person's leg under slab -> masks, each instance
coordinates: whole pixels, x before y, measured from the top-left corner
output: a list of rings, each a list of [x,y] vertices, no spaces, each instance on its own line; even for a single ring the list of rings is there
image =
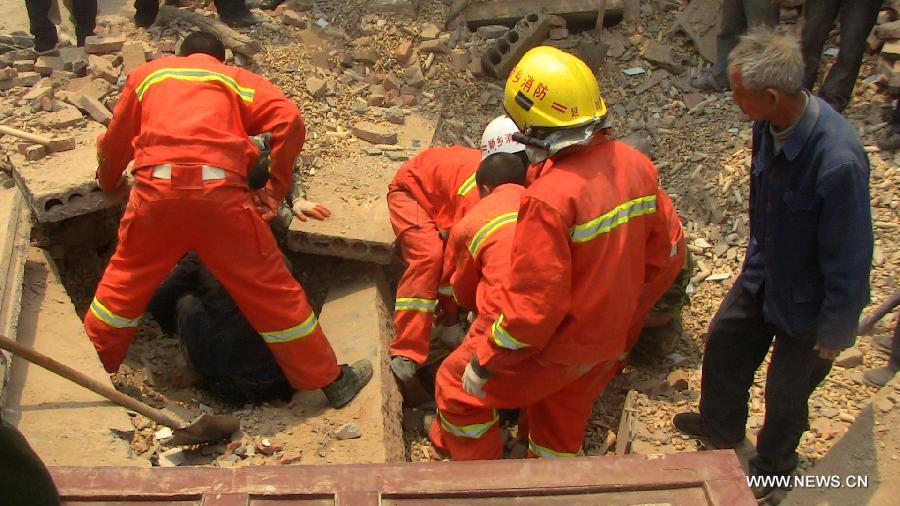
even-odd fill
[[[436,392],[435,397],[439,413],[429,430],[429,438],[439,449],[449,454],[452,460],[480,460],[499,459],[502,455],[502,443],[499,430],[497,409],[512,409],[533,405],[581,377],[591,368],[587,366],[573,366],[548,363],[536,358],[527,359],[508,369],[499,371],[487,381],[484,388],[486,395],[484,399],[479,399],[465,392],[460,378],[475,349],[475,339],[469,339],[445,360],[438,372]],[[602,376],[608,379],[608,373]]]
[[[184,229],[186,217],[181,212],[181,208],[166,200],[156,200],[152,197],[158,193],[146,183],[139,183],[132,189],[125,212],[120,222],[117,247],[105,270],[90,307],[84,318],[85,331],[95,347],[107,372],[117,371],[136,332],[146,307],[156,289],[187,250]]]
[[[592,411],[593,402],[602,392],[612,377],[614,362],[604,362],[594,367],[558,391],[527,407],[529,457],[548,458],[583,456],[583,444],[585,427]]]
[[[399,242],[403,259],[407,266],[399,282],[395,302],[394,320],[396,331],[396,337],[391,347],[391,355],[405,357],[422,366],[427,360],[441,274],[443,257],[443,242],[435,224],[426,211],[409,195],[401,191],[392,191],[388,196],[391,221]]]
[[[334,353],[322,330],[302,288],[288,270],[270,230],[251,204],[248,194],[237,189],[222,190],[212,198],[198,202],[194,211],[200,220],[212,224],[205,230],[199,230],[192,247],[203,263],[224,286],[249,322],[263,337],[293,387],[299,389],[317,389],[327,386],[342,374]]]

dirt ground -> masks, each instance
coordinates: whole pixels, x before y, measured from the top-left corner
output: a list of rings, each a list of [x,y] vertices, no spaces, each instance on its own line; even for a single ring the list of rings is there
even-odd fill
[[[700,264],[691,302],[684,315],[685,333],[675,352],[658,364],[627,367],[598,400],[586,434],[585,451],[589,456],[610,453],[626,392],[638,390],[634,452],[647,454],[697,450],[696,442],[675,433],[669,422],[675,413],[695,408],[699,395],[700,362],[708,324],[740,268],[748,236],[747,213],[750,124],[726,93],[698,94],[686,84],[690,73],[705,64],[683,34],[671,31],[678,12],[658,12],[646,1],[644,16],[636,31],[616,26],[603,35],[611,49],[598,75],[616,135],[642,146],[658,166],[662,185],[670,193],[684,222],[691,247]],[[252,68],[267,76],[302,108],[309,132],[299,168],[307,182],[313,182],[321,166],[340,154],[352,122],[359,118],[383,122],[387,108],[367,107],[364,112],[353,111],[359,87],[372,74],[403,75],[393,51],[401,41],[411,39],[428,23],[442,25],[447,9],[446,1],[424,0],[418,20],[378,13],[369,2],[354,0],[345,2],[305,2],[312,6],[301,14],[311,24],[323,19],[327,28],[299,30],[282,24],[278,12],[266,23],[246,32],[264,45]],[[232,412],[242,417],[246,434],[239,445],[214,447],[190,452],[190,464],[243,465],[273,462],[256,447],[268,448],[257,437],[304,449],[304,462],[329,462],[329,444],[336,428],[325,423],[311,427],[302,423],[307,413],[294,411],[292,402],[234,409],[217,402],[200,389],[176,387],[169,372],[178,361],[178,344],[150,323],[142,327],[123,370],[113,378],[118,385],[153,404],[191,417],[207,407],[217,412]],[[898,189],[900,154],[878,152],[875,142],[889,131],[884,114],[891,100],[865,79],[873,74],[876,57],[866,56],[847,116],[859,132],[870,156],[876,248],[872,277],[872,307],[897,290],[900,261],[900,197]],[[502,112],[499,102],[503,82],[452,69],[445,54],[430,58],[420,53],[426,79],[414,110],[440,113],[443,121],[438,137],[445,143],[475,144],[485,123]],[[876,390],[860,380],[864,368],[883,366],[886,358],[864,337],[857,343],[863,362],[851,367],[837,367],[810,399],[811,427],[801,442],[801,467],[807,470],[829,450],[860,413]],[[45,247],[57,248],[54,257],[61,258],[67,287],[80,312],[86,307],[110,248],[111,231],[106,237],[76,253],[48,240]],[[641,48],[653,40],[671,47],[675,61],[689,70],[682,75],[670,75],[640,95],[634,91],[648,76],[628,76],[621,71],[633,67],[654,68],[641,57]],[[314,301],[323,301],[332,261],[312,257],[304,259],[304,283]],[[434,458],[421,427],[421,412],[408,411],[405,418],[410,461]],[[152,46],[175,40],[190,29],[182,24],[137,31],[118,21],[134,37]],[[751,394],[749,432],[752,441],[762,422],[765,368],[761,368]],[[135,451],[148,458],[158,451],[151,435],[157,427],[136,416]],[[341,66],[354,47],[371,46],[378,57],[374,64]],[[459,45],[478,55],[489,42],[463,28],[454,33]],[[688,389],[676,392],[666,384],[666,376],[675,369],[683,369],[689,377]],[[314,98],[306,87],[309,75],[326,79],[330,91],[324,97]],[[364,201],[373,190],[363,183],[347,189],[347,198]],[[584,32],[556,42],[568,48],[593,36]],[[891,315],[876,326],[875,333],[889,333],[897,317]],[[312,64],[322,51],[331,64],[327,69]],[[824,56],[821,70],[826,70],[832,59]],[[834,35],[825,47],[836,47]]]

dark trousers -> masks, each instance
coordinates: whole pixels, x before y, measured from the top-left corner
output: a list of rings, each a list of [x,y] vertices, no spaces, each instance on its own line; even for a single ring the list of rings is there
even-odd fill
[[[740,277],[726,296],[711,325],[702,365],[700,412],[706,425],[724,441],[736,443],[744,440],[748,410],[749,390],[754,380],[754,375],[774,342],[774,349],[767,374],[765,392],[766,409],[764,423],[757,440],[757,456],[750,462],[761,474],[781,474],[791,472],[798,464],[796,450],[803,432],[808,429],[808,398],[815,388],[828,375],[832,362],[819,357],[812,340],[803,340],[786,335],[764,319],[760,294],[756,297],[743,289]]]
[[[151,24],[157,17],[159,10],[160,0],[135,0],[134,7],[136,11],[135,18],[138,20],[144,20],[147,25]],[[213,0],[219,16],[225,18],[237,16],[249,12],[244,0]]]
[[[3,498],[0,503],[14,505],[45,506],[54,506],[60,504],[59,494],[46,467],[19,431],[9,424],[0,419],[0,492]]]
[[[875,23],[883,0],[808,0],[803,9],[805,21],[802,34],[802,46],[804,61],[804,87],[811,90],[815,82],[824,45],[836,19],[840,24],[840,44],[838,56],[824,80],[818,94],[836,110],[841,113],[849,102],[866,47],[866,40]]]
[[[34,37],[39,50],[50,48],[58,42],[56,27],[50,19],[49,14],[51,6],[51,0],[26,0],[26,6],[29,18],[30,31]],[[94,34],[98,9],[97,0],[72,0],[72,13],[75,23],[76,36],[78,45],[83,45],[85,37]]]
[[[712,70],[714,76],[720,84],[728,84],[727,69],[727,57],[737,44],[739,37],[747,32],[751,28],[761,25],[771,27],[777,26],[779,15],[779,8],[773,4],[771,0],[725,0],[723,4],[720,30],[717,36],[717,60]]]
[[[900,98],[896,102],[894,110],[892,114],[891,121],[891,125],[894,132],[900,134]]]

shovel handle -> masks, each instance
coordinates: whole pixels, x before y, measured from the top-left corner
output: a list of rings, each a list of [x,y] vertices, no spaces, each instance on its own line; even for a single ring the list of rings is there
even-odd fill
[[[72,368],[5,336],[0,335],[0,348],[8,351],[15,355],[77,384],[121,406],[138,413],[158,423],[174,429],[182,428],[184,424],[167,415],[161,411],[120,392],[112,387],[87,376],[83,373]]]

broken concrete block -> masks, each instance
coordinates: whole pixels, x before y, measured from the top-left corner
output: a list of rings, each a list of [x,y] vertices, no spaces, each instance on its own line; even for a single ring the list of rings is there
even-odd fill
[[[360,438],[362,434],[359,428],[355,423],[351,422],[347,422],[339,428],[335,435],[336,439],[340,440],[355,439]]]
[[[91,96],[82,93],[78,100],[78,107],[88,114],[93,119],[101,124],[108,125],[112,118],[112,113],[97,99]]]
[[[491,47],[486,50],[481,59],[483,70],[486,74],[499,79],[506,78],[513,67],[528,50],[541,44],[547,37],[549,30],[548,20],[546,16],[537,14],[530,14],[517,24],[515,29],[509,31],[501,38],[495,40]]]
[[[16,61],[29,60],[33,61],[37,58],[37,54],[32,50],[28,49],[26,50],[18,50],[10,51],[0,55],[0,61],[8,65],[12,65]]]
[[[506,26],[502,25],[485,25],[477,28],[476,33],[483,38],[488,39],[496,39],[501,37],[510,29]]]
[[[46,156],[47,152],[46,148],[42,145],[30,145],[26,150],[24,154],[25,158],[30,161],[36,161]]]
[[[26,72],[33,71],[35,67],[35,60],[18,60],[13,62],[12,66],[16,71],[21,72]]]
[[[306,29],[308,26],[307,20],[303,16],[297,12],[293,10],[285,10],[282,15],[282,24],[289,26],[293,26],[302,29]]]
[[[315,99],[320,99],[325,96],[327,83],[323,80],[319,78],[315,77],[308,77],[306,83],[307,90],[311,96]]]
[[[674,390],[679,391],[686,390],[689,386],[689,375],[684,369],[678,369],[671,372],[667,377],[667,385]]]
[[[402,15],[413,18],[415,18],[418,14],[420,6],[420,0],[374,0],[375,12],[384,13],[390,13]]]
[[[470,57],[468,51],[461,49],[453,49],[450,54],[450,62],[451,66],[454,70],[462,72],[466,70],[470,62]]]
[[[16,86],[16,80],[14,79],[8,79],[4,80],[0,80],[0,91],[5,91],[11,89]]]
[[[450,49],[447,43],[444,39],[433,39],[424,41],[420,44],[418,48],[420,52],[425,53],[433,53],[446,54],[450,52]]]
[[[900,39],[900,19],[877,25],[874,29],[874,34],[879,38],[883,40],[891,40]]]
[[[404,123],[405,119],[405,115],[402,109],[398,106],[395,106],[385,111],[385,117],[389,122],[400,125]],[[391,99],[392,101],[399,97],[399,96]],[[399,103],[402,104],[402,98]]]
[[[298,462],[302,460],[302,453],[298,450],[294,450],[292,451],[286,452],[280,457],[279,462],[282,465],[289,465]]]
[[[861,351],[854,347],[843,350],[834,360],[834,365],[846,368],[852,368],[863,364],[863,355]]]
[[[886,42],[883,46],[881,52],[882,57],[892,62],[900,58],[900,40],[892,40]]]
[[[368,109],[368,104],[366,100],[359,97],[356,97],[351,107],[351,109],[354,113],[361,114],[365,113]]]
[[[641,20],[641,0],[623,0],[623,22],[633,27],[637,26]]]
[[[425,78],[419,63],[415,63],[404,70],[404,79],[407,84],[414,87],[420,87],[424,82]]]
[[[98,35],[88,36],[85,40],[85,49],[88,54],[99,54],[117,52],[121,50],[125,42],[126,38],[124,34],[113,34],[111,35]]]
[[[43,76],[50,76],[54,70],[64,70],[64,63],[61,57],[51,56],[41,56],[34,62],[34,70],[41,74]]]
[[[549,40],[561,40],[566,38],[569,36],[569,32],[567,28],[550,28],[548,35]]]
[[[399,78],[393,74],[387,74],[383,79],[381,83],[385,91],[395,90],[399,90],[402,84]]]
[[[384,105],[385,101],[385,94],[380,94],[374,93],[367,96],[367,105],[375,107],[380,107]]]
[[[407,64],[410,60],[412,56],[413,52],[413,48],[412,41],[404,40],[399,44],[394,53],[395,58],[403,65]]]
[[[17,77],[18,72],[15,68],[6,68],[0,69],[0,81],[11,80]]]
[[[378,57],[377,52],[374,47],[361,47],[353,50],[352,55],[353,60],[367,64],[372,65],[378,61]]]
[[[89,69],[94,77],[103,79],[111,84],[117,84],[119,76],[119,71],[112,64],[112,63],[103,57],[92,54],[89,57]]]
[[[684,67],[680,64],[675,62],[670,48],[652,39],[647,42],[642,56],[645,60],[674,74],[680,74],[684,72]]]
[[[391,128],[366,121],[356,123],[350,131],[357,137],[373,144],[384,144],[393,145],[397,143],[397,131]]]
[[[468,67],[469,72],[475,77],[479,77],[484,75],[483,67],[481,59],[475,58],[470,63]]]
[[[878,77],[878,82],[886,87],[886,92],[892,95],[895,95],[900,92],[900,60],[892,62],[882,58],[880,59],[876,69],[876,74]]]
[[[581,59],[590,69],[596,72],[602,65],[606,57],[608,46],[604,43],[591,40],[581,40],[578,44],[571,52]]]
[[[15,86],[24,87],[30,87],[35,85],[41,79],[41,75],[36,72],[19,72],[17,77],[14,80]]]
[[[125,43],[122,47],[122,60],[123,70],[126,74],[135,68],[147,62],[142,43],[138,41]]]
[[[82,121],[83,117],[80,111],[74,108],[67,107],[59,111],[47,114],[42,120],[42,123],[51,128],[58,129],[67,128],[75,125]]]
[[[418,104],[418,100],[416,96],[414,95],[410,95],[404,94],[400,96],[400,98],[404,106],[413,106]]]
[[[82,47],[67,47],[60,49],[60,57],[63,62],[63,66],[62,70],[68,71],[80,76],[85,74],[88,66],[88,56]]]
[[[722,0],[692,0],[679,16],[675,26],[683,30],[696,46],[701,56],[709,62],[715,62],[717,55],[717,41],[716,37],[719,29]]]
[[[427,23],[420,32],[420,37],[424,40],[428,40],[437,39],[441,31],[439,27],[433,23]]]
[[[187,459],[182,449],[180,448],[172,448],[159,454],[158,459],[158,463],[160,467],[176,467],[185,463]]]
[[[52,97],[53,93],[52,87],[38,86],[34,86],[30,91],[23,96],[23,99],[29,101],[39,101],[45,97]]]

